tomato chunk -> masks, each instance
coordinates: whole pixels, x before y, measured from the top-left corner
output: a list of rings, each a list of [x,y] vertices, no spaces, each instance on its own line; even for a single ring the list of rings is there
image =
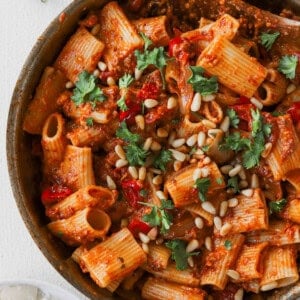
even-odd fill
[[[151,227],[146,223],[136,218],[135,218],[131,220],[128,225],[128,228],[136,238],[137,236],[138,238],[138,234],[141,232],[145,234],[146,234],[150,231]]]
[[[292,119],[294,123],[298,123],[300,120],[300,102],[294,102],[292,106],[287,110],[288,111],[286,112],[290,114]]]
[[[175,56],[174,55],[174,49],[175,47],[183,42],[183,40],[180,36],[176,36],[178,37],[175,37],[169,41],[169,43],[168,47],[169,47],[168,51],[168,55],[171,57]]]
[[[41,200],[44,205],[48,205],[53,204],[62,200],[68,196],[73,193],[71,189],[65,186],[57,185],[53,185],[43,190],[41,197]]]
[[[137,95],[138,99],[142,100],[149,99],[157,99],[159,94],[159,87],[156,83],[152,82],[147,82],[149,83],[144,83],[141,89],[138,93]]]
[[[119,114],[119,118],[120,122],[125,121],[129,125],[134,125],[135,121],[135,116],[141,113],[142,109],[142,107],[140,103],[134,103],[130,101],[126,101],[126,104],[128,108],[126,111],[121,111]]]
[[[123,180],[121,183],[123,194],[128,204],[133,208],[135,208],[135,209],[140,207],[140,204],[137,202],[143,202],[144,199],[140,193],[143,188],[143,186],[141,182],[137,180],[133,180],[129,179],[130,180]]]

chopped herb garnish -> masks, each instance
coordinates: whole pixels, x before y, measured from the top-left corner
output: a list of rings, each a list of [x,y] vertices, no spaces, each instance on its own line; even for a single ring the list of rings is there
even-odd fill
[[[184,270],[188,268],[188,258],[189,256],[198,255],[199,253],[200,252],[187,253],[186,250],[187,243],[183,240],[175,239],[176,240],[171,240],[165,243],[165,244],[172,252],[171,258],[175,261],[177,270]]]
[[[196,188],[198,189],[198,193],[199,199],[203,202],[205,202],[207,199],[207,195],[206,195],[208,190],[211,183],[210,179],[208,178],[198,178],[195,183]]]
[[[212,77],[208,78],[203,76],[205,71],[203,67],[197,66],[190,66],[190,68],[192,72],[192,76],[188,79],[188,83],[190,83],[193,87],[194,91],[198,92],[202,95],[209,95],[217,92],[218,90],[218,84],[217,79],[216,77]]]
[[[226,113],[229,118],[230,122],[230,125],[235,128],[238,128],[238,126],[240,122],[240,120],[235,110],[233,109],[227,109]]]
[[[142,219],[146,222],[150,224],[150,226],[159,226],[161,227],[160,231],[163,235],[164,234],[169,230],[172,223],[173,219],[172,215],[167,211],[172,208],[173,210],[174,206],[171,200],[166,200],[162,199],[161,201],[161,205],[160,207],[156,205],[150,203],[138,202],[141,204],[147,206],[152,207],[152,209],[150,213],[146,215],[144,215]]]
[[[239,186],[238,177],[236,176],[234,176],[230,178],[229,179],[227,183],[227,187],[230,188],[232,188],[234,192],[234,193],[238,193],[240,191]]]
[[[224,143],[219,146],[219,148],[221,151],[226,150],[232,150],[236,152],[249,148],[250,148],[251,141],[250,140],[246,138],[242,138],[240,132],[234,132],[225,137],[224,142]]]
[[[154,43],[148,38],[150,37],[148,37],[142,32],[140,32],[140,36],[141,36],[144,42],[144,51],[145,51]]]
[[[155,168],[161,169],[162,171],[166,171],[166,166],[172,159],[172,152],[170,150],[166,150],[164,149],[160,151],[158,155],[154,160],[153,164]]]
[[[126,122],[122,122],[116,132],[116,136],[120,138],[129,143],[138,143],[140,140],[140,136],[137,134],[131,133],[127,127],[127,126]]]
[[[129,165],[134,166],[139,165],[141,166],[145,164],[145,161],[148,154],[148,151],[145,150],[141,147],[135,143],[129,143],[128,145],[124,146],[124,148],[126,152],[126,157],[129,163]]]
[[[94,118],[90,117],[86,119],[86,122],[87,126],[92,127],[93,125],[93,119]]]
[[[232,246],[232,242],[229,240],[225,240],[224,245],[227,250],[231,250]]]
[[[285,115],[285,113],[283,112],[278,111],[274,111],[270,113],[272,114],[271,115],[275,117],[277,117]]]
[[[124,74],[119,80],[119,86],[120,90],[122,88],[128,88],[130,85],[134,80],[135,79],[131,76],[133,75],[128,74]]]
[[[222,185],[223,183],[223,178],[222,177],[218,177],[217,179],[216,177],[216,182],[218,185]]]
[[[94,109],[97,103],[98,102],[102,102],[106,100],[106,96],[104,95],[102,90],[96,85],[96,77],[86,71],[84,71],[79,74],[78,79],[78,80],[75,84],[76,87],[73,91],[73,95],[71,98],[76,105],[77,106],[84,103],[90,103]]]
[[[143,197],[147,197],[148,193],[149,192],[145,189],[143,189],[138,193]]]
[[[279,213],[283,210],[287,203],[287,199],[283,198],[282,199],[275,201],[270,201],[269,204],[270,213],[272,214],[273,213]]]
[[[279,64],[278,70],[286,76],[286,78],[290,79],[294,79],[296,75],[296,69],[298,62],[298,57],[295,55],[285,55],[287,56],[283,56],[280,61]]]
[[[203,152],[207,152],[209,149],[210,145],[205,145],[201,147],[201,149]]]
[[[280,32],[276,32],[272,33],[263,32],[260,37],[261,44],[265,47],[268,52],[272,47],[277,38],[280,36]]]
[[[128,108],[125,101],[125,97],[123,95],[117,102],[117,104],[121,111],[127,111],[128,109]]]
[[[192,147],[189,153],[189,155],[193,155],[197,150],[197,148],[196,147]]]

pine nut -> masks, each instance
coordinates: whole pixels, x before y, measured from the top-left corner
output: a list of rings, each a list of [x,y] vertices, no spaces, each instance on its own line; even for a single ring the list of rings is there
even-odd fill
[[[254,190],[252,189],[245,189],[241,191],[241,195],[242,194],[247,197],[252,197],[253,196]]]
[[[94,26],[93,27],[91,30],[91,34],[95,36],[96,35],[99,33],[101,26],[100,28],[100,24],[97,24]]]
[[[200,245],[198,240],[194,239],[192,240],[188,243],[188,244],[186,248],[186,252],[189,253],[193,252],[195,249],[199,248]]]
[[[207,201],[201,203],[201,207],[207,212],[214,215],[216,214],[216,210],[214,206],[213,206],[211,202]]]
[[[244,169],[243,166],[241,170],[238,174],[239,176],[242,180],[246,180],[247,176],[246,178],[246,174]]]
[[[107,174],[106,179],[108,188],[112,190],[116,189],[116,185],[113,179],[108,175]]]
[[[150,137],[146,139],[143,145],[143,149],[146,151],[148,151],[150,148],[153,140],[152,137]]]
[[[186,157],[187,156],[183,153],[179,151],[173,149],[169,149],[172,153],[172,155],[174,158],[175,159],[182,162],[185,161]]]
[[[149,252],[149,248],[148,244],[142,243],[142,248],[144,252],[148,254]]]
[[[214,224],[217,230],[220,230],[222,226],[222,221],[220,217],[216,216],[213,221],[214,221]]]
[[[134,179],[138,179],[138,172],[136,168],[137,167],[131,166],[129,166],[128,169],[128,171],[130,174]]]
[[[150,241],[150,240],[149,236],[141,232],[139,232],[139,234],[138,234],[140,239],[142,243],[148,244]]]
[[[136,66],[134,73],[135,76],[135,80],[139,80],[141,77],[143,73],[143,70],[139,70]]]
[[[144,130],[145,128],[145,120],[143,115],[136,115],[135,117],[135,121],[139,129]]]
[[[289,94],[295,91],[297,87],[295,87],[297,86],[293,84],[289,84],[286,90],[286,93]]]
[[[208,136],[214,139],[217,135],[217,134],[222,133],[222,130],[220,129],[215,128],[217,129],[209,129],[208,132]]]
[[[107,66],[104,62],[100,61],[99,60],[98,65],[99,70],[103,72],[104,71],[107,69]]]
[[[250,102],[254,105],[260,110],[264,109],[263,108],[263,104],[257,99],[253,97],[250,99]]]
[[[242,180],[243,181],[240,181],[238,186],[240,187],[238,188],[244,189],[248,187],[248,182],[246,180]]]
[[[155,176],[152,180],[152,183],[156,185],[158,185],[162,184],[163,180],[162,176],[160,175]]]
[[[258,174],[252,174],[251,179],[251,188],[259,188],[259,179],[257,175]]]
[[[203,125],[208,128],[212,129],[216,128],[216,124],[213,122],[207,119],[203,119],[202,122]]]
[[[194,261],[192,256],[189,256],[187,260],[189,266],[193,268],[194,266]]]
[[[181,161],[175,160],[173,164],[174,171],[177,171],[181,169],[182,163]]]
[[[196,112],[199,111],[199,110],[201,106],[201,94],[197,92],[194,96],[191,104],[191,110],[192,112]]]
[[[233,208],[237,206],[238,204],[238,199],[236,198],[232,198],[228,200],[228,207]]]
[[[204,95],[202,98],[204,102],[209,102],[213,101],[216,97],[216,95],[214,94],[210,94],[212,95]]]
[[[205,165],[212,163],[211,162],[211,161],[210,157],[206,156],[203,160],[202,164],[203,163]]]
[[[195,181],[200,178],[201,178],[202,174],[202,169],[200,168],[196,168],[193,173],[193,181]]]
[[[212,241],[211,236],[210,238],[209,236],[205,238],[205,240],[204,244],[207,250],[211,251],[212,249]]]
[[[115,164],[116,168],[120,168],[125,166],[128,165],[128,161],[125,159],[118,159]]]
[[[173,144],[172,143],[176,137],[176,132],[174,131],[173,130],[169,136],[168,141],[169,144]]]
[[[186,140],[183,138],[178,138],[180,139],[176,139],[172,142],[172,146],[175,148],[181,147],[181,146],[185,144]]]
[[[206,139],[206,134],[203,132],[199,132],[197,138],[197,142],[199,147],[200,147],[204,146]]]
[[[157,238],[158,232],[157,227],[153,227],[148,233],[149,234],[147,234],[150,239],[151,240],[155,240]]]
[[[266,143],[263,151],[261,155],[264,159],[265,158],[268,157],[271,152],[272,148],[272,143],[268,142],[269,143]]]
[[[199,157],[204,155],[204,153],[201,149],[197,149],[194,154],[195,156],[199,156]]]
[[[151,168],[148,170],[155,174],[159,175],[163,173],[162,172],[160,169],[153,168]]]
[[[235,165],[235,167],[229,171],[228,175],[231,177],[233,177],[237,175],[242,169],[242,166],[240,164],[236,164],[238,165]]]
[[[223,174],[228,174],[233,168],[233,166],[231,165],[225,165],[220,168],[220,169]]]
[[[278,286],[278,282],[277,281],[273,281],[275,282],[272,282],[268,284],[261,286],[260,290],[263,291],[268,291],[274,289]]]
[[[161,150],[162,146],[157,141],[153,141],[151,144],[150,150],[151,149],[153,151],[157,151]]]
[[[138,175],[138,179],[142,181],[145,180],[146,176],[146,168],[143,166],[139,168]]]
[[[234,300],[243,300],[244,292],[245,291],[241,288],[235,293],[234,298]]]
[[[167,198],[164,192],[159,190],[157,192],[156,190],[156,195],[160,200],[164,200],[167,199]]]
[[[94,77],[98,77],[100,75],[100,71],[97,69],[93,71],[93,75]]]
[[[186,144],[190,147],[192,147],[196,144],[197,140],[197,134],[195,134],[191,136],[186,140]]]
[[[120,157],[118,158],[125,159],[126,159],[126,155],[121,145],[117,145],[115,146],[115,150],[116,154]]]
[[[109,76],[107,79],[107,85],[111,86],[115,86],[116,84],[116,83],[113,77]]]
[[[170,109],[168,110],[175,108],[177,105],[177,99],[174,97],[172,96],[168,98],[167,105],[167,109]]]
[[[220,205],[220,209],[219,213],[220,217],[224,217],[226,215],[228,207],[228,202],[226,201],[222,201]]]
[[[206,167],[203,167],[202,170],[202,177],[206,178],[207,177],[210,175],[210,169]]]
[[[146,99],[144,102],[145,107],[149,109],[152,108],[156,107],[158,105],[158,101],[154,99]]]
[[[229,130],[230,124],[230,120],[228,116],[225,116],[221,124],[220,123],[220,128],[223,132],[227,132]]]
[[[73,82],[69,81],[68,81],[65,86],[67,88],[65,89],[70,89],[74,87],[74,86]]]
[[[157,136],[161,138],[169,137],[168,136],[168,131],[166,129],[162,128],[158,128],[157,131]]]
[[[228,275],[228,276],[235,280],[239,280],[240,279],[240,275],[237,271],[230,269],[225,273]]]
[[[204,225],[204,223],[201,217],[196,217],[194,221],[197,228],[199,229],[203,229]]]
[[[129,219],[123,218],[122,218],[120,223],[120,227],[123,228],[127,227],[129,223],[128,220]]]
[[[220,231],[220,235],[224,237],[225,236],[229,233],[232,227],[232,225],[228,223],[226,223],[221,227]]]

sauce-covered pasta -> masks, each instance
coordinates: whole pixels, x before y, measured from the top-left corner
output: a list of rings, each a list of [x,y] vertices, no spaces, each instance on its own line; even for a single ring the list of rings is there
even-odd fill
[[[99,287],[124,295],[123,291],[134,291],[144,299],[243,299],[243,295],[263,293],[295,283],[299,278],[297,263],[297,245],[300,241],[300,144],[299,140],[300,98],[297,69],[299,52],[286,48],[284,31],[273,23],[266,29],[256,28],[255,35],[249,36],[243,19],[225,12],[212,20],[199,16],[198,25],[191,28],[191,23],[184,23],[164,8],[149,16],[139,1],[132,1],[121,6],[116,2],[110,2],[97,11],[89,12],[67,41],[53,64],[45,69],[26,113],[23,125],[24,130],[40,137],[42,169],[43,175],[41,197],[49,222],[47,226],[50,232],[73,249],[72,257]]]

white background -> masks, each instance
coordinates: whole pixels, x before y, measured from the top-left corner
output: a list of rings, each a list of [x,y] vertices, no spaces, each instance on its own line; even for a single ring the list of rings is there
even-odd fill
[[[35,42],[53,18],[57,16],[63,8],[72,2],[72,0],[47,0],[46,4],[39,0],[0,0],[0,116],[0,180],[1,184],[0,189],[0,280],[15,279],[23,279],[27,278],[40,280],[52,283],[72,292],[80,299],[87,299],[70,285],[50,264],[42,254],[31,238],[21,218],[16,206],[11,189],[8,175],[6,159],[6,126],[10,102],[15,83],[21,70],[22,66]]]

